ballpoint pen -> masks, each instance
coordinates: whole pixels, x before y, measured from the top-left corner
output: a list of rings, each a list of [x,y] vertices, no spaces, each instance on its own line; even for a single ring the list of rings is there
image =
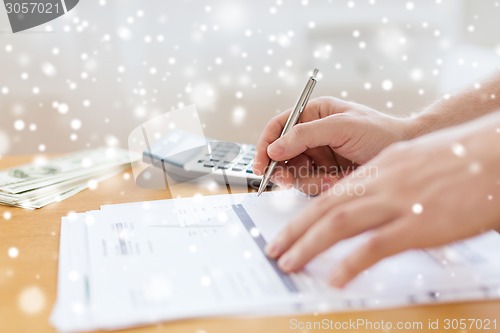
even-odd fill
[[[315,86],[317,81],[316,77],[319,71],[317,68],[315,68],[296,104],[289,116],[280,136],[283,137],[298,121],[301,113],[302,113],[306,106],[310,96]],[[277,161],[271,160],[267,167],[264,175],[258,190],[258,196],[260,196],[268,184],[277,164]]]

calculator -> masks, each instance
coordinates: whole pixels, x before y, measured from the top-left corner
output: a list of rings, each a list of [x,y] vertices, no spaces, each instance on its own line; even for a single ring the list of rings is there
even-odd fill
[[[179,182],[184,182],[207,176],[216,181],[228,185],[246,185],[258,189],[262,177],[254,174],[252,169],[255,153],[255,145],[212,140],[180,130],[175,130],[167,136],[158,140],[143,152],[143,161],[162,169],[171,178]]]

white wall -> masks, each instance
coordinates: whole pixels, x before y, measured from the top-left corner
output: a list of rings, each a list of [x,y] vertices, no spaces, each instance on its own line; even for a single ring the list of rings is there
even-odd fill
[[[182,1],[82,0],[74,11],[55,21],[24,33],[10,34],[5,11],[0,14],[0,154],[28,154],[45,148],[47,152],[64,152],[117,141],[125,147],[130,130],[155,115],[183,105],[195,103],[204,120],[206,134],[219,139],[253,142],[268,119],[277,112],[291,106],[297,98],[310,70],[318,66],[322,76],[314,95],[334,95],[370,105],[382,111],[399,114],[417,111],[441,94],[473,81],[499,64],[500,26],[498,1],[425,0],[417,1],[380,0],[346,1],[284,0],[272,1]],[[392,81],[393,89],[385,92],[381,86],[384,80]],[[55,105],[68,105],[68,112],[61,114]],[[15,122],[26,125],[21,131],[15,129]],[[36,86],[39,94],[32,93]]]

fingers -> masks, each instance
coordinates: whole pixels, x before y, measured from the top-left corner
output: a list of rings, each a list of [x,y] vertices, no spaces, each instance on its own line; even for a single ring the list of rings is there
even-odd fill
[[[325,173],[329,173],[336,172],[337,162],[336,157],[334,153],[330,147],[325,146],[321,147],[317,147],[306,151],[303,153],[308,156],[314,162],[315,166]]]
[[[413,247],[414,237],[412,237],[412,233],[408,228],[406,221],[398,219],[380,228],[359,248],[353,253],[343,260],[339,266],[335,270],[330,279],[330,285],[340,288],[345,286],[350,281],[359,274],[384,258],[401,252],[405,250]]]
[[[336,173],[332,174],[327,173],[332,167],[321,166],[317,166],[310,157],[304,154],[301,154],[285,163],[281,162],[277,165],[276,171],[271,179],[273,183],[286,188],[290,188],[294,187],[304,193],[311,195],[317,195],[333,186],[340,178]],[[323,160],[331,166],[335,163],[335,160]]]
[[[268,246],[267,253],[271,258],[276,258],[280,256],[292,246],[313,224],[319,220],[328,212],[334,208],[346,202],[350,201],[352,197],[345,195],[339,196],[332,199],[332,195],[326,193],[312,200],[312,201],[302,212],[299,216],[290,222]]]
[[[282,171],[277,182],[280,186],[287,188],[291,188],[293,187],[302,192],[309,195],[317,195],[323,192],[328,190],[336,184],[340,179],[337,175],[332,175],[326,174],[322,172],[313,171],[308,174],[301,175],[296,177],[294,172],[287,168]]]
[[[303,211],[298,217],[287,225],[272,242],[267,245],[266,252],[270,258],[276,258],[283,254],[301,235],[305,233],[307,229],[326,213],[330,208],[329,201],[329,197],[325,195],[314,199]]]
[[[297,240],[282,256],[278,262],[281,269],[287,272],[295,271],[300,269],[308,262],[316,256],[340,241],[354,236],[377,227],[396,218],[398,213],[397,208],[391,207],[379,208],[387,201],[383,198],[377,197],[370,197],[352,201],[338,206],[329,212],[307,230],[304,235]]]
[[[342,128],[342,115],[331,115],[324,118],[298,124],[290,129],[290,131],[280,138],[275,141],[267,147],[267,152],[270,158],[279,161],[287,160],[296,156],[309,149],[324,146],[329,146],[333,148],[343,145],[348,139],[344,134],[346,129]]]
[[[271,119],[271,120],[265,127],[257,143],[256,148],[256,152],[255,159],[253,167],[253,171],[256,175],[260,175],[264,174],[266,168],[269,162],[269,158],[267,152],[268,146],[278,138],[279,138],[291,111],[292,110],[288,110],[283,112]]]

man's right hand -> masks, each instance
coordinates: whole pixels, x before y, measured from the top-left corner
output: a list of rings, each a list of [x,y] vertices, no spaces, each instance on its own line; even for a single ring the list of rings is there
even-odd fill
[[[305,193],[315,195],[329,188],[337,181],[352,171],[359,165],[364,164],[375,156],[382,150],[394,142],[411,139],[415,132],[415,120],[408,118],[397,118],[376,111],[366,106],[341,100],[331,97],[322,97],[310,101],[300,117],[299,123],[280,139],[279,137],[291,111],[287,110],[272,119],[266,126],[257,144],[255,161],[253,170],[256,175],[263,175],[270,159],[280,161],[271,179],[273,183],[287,187],[295,187]]]

